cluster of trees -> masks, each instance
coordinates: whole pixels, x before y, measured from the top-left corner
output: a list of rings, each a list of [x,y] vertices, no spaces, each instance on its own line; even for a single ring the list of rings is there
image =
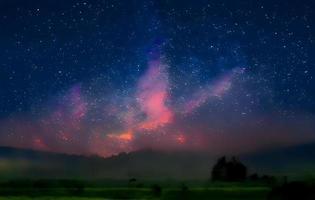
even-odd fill
[[[242,181],[246,179],[247,175],[247,170],[246,166],[239,161],[239,160],[234,157],[232,157],[232,159],[228,161],[225,156],[223,157],[221,157],[214,166],[212,170],[212,180],[215,181]]]
[[[255,181],[259,181],[270,182],[270,183],[275,181],[275,177],[266,175],[260,176],[256,173],[248,176],[248,171],[246,166],[242,163],[235,157],[233,157],[229,160],[227,160],[225,156],[220,158],[219,158],[217,162],[214,166],[212,170],[211,176],[213,181],[226,181],[224,182],[243,181],[248,180]]]

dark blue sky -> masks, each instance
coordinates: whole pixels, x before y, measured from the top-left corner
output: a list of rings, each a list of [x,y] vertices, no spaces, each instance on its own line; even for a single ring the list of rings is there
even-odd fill
[[[229,132],[224,128],[238,126],[241,130],[244,121],[255,123],[263,118],[278,123],[287,123],[291,120],[312,125],[315,108],[315,94],[314,90],[315,62],[315,4],[312,0],[289,1],[285,0],[275,1],[271,0],[259,1],[250,0],[230,1],[170,1],[166,0],[150,1],[87,0],[83,1],[63,0],[1,0],[0,8],[0,115],[3,126],[0,135],[7,137],[11,134],[16,135],[11,139],[6,139],[4,144],[20,146],[32,146],[31,142],[16,142],[17,136],[24,135],[7,124],[28,119],[32,125],[42,127],[41,120],[48,118],[58,109],[69,112],[75,104],[84,105],[84,122],[85,132],[90,132],[91,126],[98,127],[95,122],[116,124],[108,130],[102,126],[102,135],[106,135],[113,130],[126,128],[125,121],[120,117],[128,115],[120,111],[111,118],[99,113],[100,107],[110,105],[128,110],[134,99],[141,101],[136,123],[146,118],[152,120],[152,114],[147,107],[141,108],[143,96],[137,97],[142,80],[157,75],[157,80],[164,83],[156,90],[168,93],[166,98],[161,97],[162,104],[157,105],[162,113],[167,113],[163,105],[169,108],[173,117],[171,128],[173,132],[183,121],[200,127],[205,126],[210,129]],[[152,60],[156,60],[168,66],[161,71],[161,75],[148,71]],[[186,104],[192,105],[193,115],[187,118],[182,112]],[[67,125],[59,124],[58,127],[72,133],[77,131]],[[59,145],[57,138],[55,143],[46,147],[53,150]],[[84,142],[81,136],[79,142],[73,142],[78,149]],[[40,140],[48,140],[40,127]],[[222,93],[221,83],[229,83]],[[214,121],[214,125],[207,125],[206,119]],[[307,127],[307,134],[315,135],[313,131]],[[211,96],[220,96],[219,100],[211,100]],[[81,97],[72,99],[71,92]],[[88,147],[83,153],[94,151]],[[69,99],[70,109],[65,103]],[[165,115],[159,115],[159,119],[164,119]],[[132,132],[141,131],[133,127]]]

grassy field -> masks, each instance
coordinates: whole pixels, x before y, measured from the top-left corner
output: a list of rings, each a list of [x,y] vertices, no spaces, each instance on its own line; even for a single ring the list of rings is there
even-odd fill
[[[224,182],[194,181],[187,181],[183,182],[173,181],[141,181],[137,180],[132,182],[125,180],[118,181],[110,180],[89,181],[85,180],[14,180],[0,182],[0,200],[50,200],[54,199],[59,200],[72,200],[76,199],[80,200],[121,199],[136,199],[173,200],[177,199],[182,200],[191,200],[189,199],[206,200],[210,199],[217,200],[266,200],[267,197],[271,190],[271,185],[257,182],[228,183]]]
[[[30,197],[0,197],[0,200],[106,200],[108,199],[100,198],[90,198],[74,197],[61,197],[57,198],[53,197],[38,197],[34,198]]]
[[[188,199],[196,199],[201,200],[205,199],[226,200],[265,200],[271,188],[266,187],[247,187],[233,186],[229,187],[225,186],[225,187],[194,188],[189,189],[175,188],[166,188],[159,190],[148,188],[86,188],[75,195],[74,191],[70,191],[67,189],[59,189],[55,188],[51,189],[30,190],[26,189],[22,189],[16,190],[16,194],[11,188],[11,191],[1,197],[0,200],[32,200],[30,199],[39,200],[48,200],[52,199],[61,200],[72,200],[76,199],[80,200],[117,199],[162,199],[168,200],[179,199],[183,200]]]
[[[58,197],[60,198],[52,197],[38,197],[34,198],[30,197],[0,197],[0,200],[107,200],[103,198],[90,198],[74,197]]]

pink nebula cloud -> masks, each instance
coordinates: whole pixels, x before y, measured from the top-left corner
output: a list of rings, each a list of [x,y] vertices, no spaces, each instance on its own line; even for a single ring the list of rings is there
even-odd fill
[[[44,111],[34,118],[29,112],[6,119],[0,119],[0,133],[7,133],[0,135],[0,145],[20,147],[67,153],[82,154],[97,154],[105,157],[122,152],[128,152],[144,148],[149,148],[161,150],[171,150],[210,151],[216,153],[247,152],[274,146],[300,144],[314,140],[313,132],[314,128],[313,118],[308,121],[301,125],[300,121],[296,122],[287,121],[283,125],[280,119],[265,122],[260,119],[248,118],[244,126],[240,127],[239,122],[236,126],[225,123],[225,116],[230,115],[229,110],[218,117],[216,113],[208,113],[209,115],[200,116],[191,114],[207,103],[216,100],[229,101],[230,99],[224,97],[235,88],[235,84],[243,70],[238,68],[224,74],[214,81],[196,90],[192,90],[192,94],[184,103],[177,106],[169,102],[177,102],[179,96],[171,96],[169,91],[170,86],[168,67],[161,58],[149,61],[147,70],[139,79],[135,86],[131,88],[134,93],[111,96],[112,95],[98,96],[94,98],[112,97],[114,101],[102,102],[94,107],[94,99],[82,90],[80,85],[71,86],[65,93],[59,95],[40,107]],[[257,129],[256,121],[258,121],[261,128]],[[274,115],[266,118],[274,119]],[[212,119],[220,118],[216,122]],[[222,120],[224,124],[220,125]]]
[[[183,134],[178,134],[176,135],[175,136],[175,140],[176,140],[178,144],[185,144],[187,141],[187,137]]]
[[[77,133],[79,133],[83,127],[83,120],[85,116],[88,111],[87,107],[87,103],[84,99],[81,91],[81,87],[79,85],[75,85],[69,89],[67,93],[58,100],[59,104],[54,108],[51,114],[50,114],[41,121],[45,122],[43,124],[44,127],[50,127],[54,130],[48,131],[50,132],[54,131],[58,139],[65,141],[69,141],[73,139]]]
[[[167,102],[169,99],[169,92],[168,94],[169,85],[167,69],[167,66],[159,59],[148,62],[149,64],[148,70],[140,78],[136,86],[135,101],[135,105],[131,104],[132,105],[127,104],[127,110],[120,110],[113,106],[115,113],[114,117],[117,116],[121,119],[122,126],[122,130],[109,133],[102,137],[98,134],[92,137],[95,144],[100,145],[106,145],[107,149],[103,152],[105,155],[112,154],[123,151],[129,151],[134,150],[134,142],[144,135],[141,133],[153,133],[160,128],[172,122],[174,114],[172,110],[167,106]],[[99,147],[99,149],[103,149],[103,147]]]
[[[166,105],[169,95],[168,91],[169,89],[168,75],[166,71],[166,65],[159,60],[154,60],[149,63],[149,69],[139,81],[138,84],[138,88],[137,95],[136,99],[140,106],[141,111],[145,113],[146,117],[144,121],[140,123],[138,128],[150,130],[155,129],[171,122],[173,117],[173,113],[171,109]]]
[[[87,112],[87,104],[83,99],[81,92],[81,87],[78,85],[76,85],[72,88],[71,88],[69,96],[70,100],[70,104],[72,105],[72,112],[71,110],[72,118],[75,120],[80,120],[85,117],[85,116]]]
[[[187,114],[191,113],[213,98],[222,98],[230,89],[231,88],[233,79],[238,73],[243,72],[243,69],[239,69],[237,68],[223,75],[215,81],[212,83],[207,85],[196,91],[188,101],[184,104],[183,113]]]
[[[134,137],[134,134],[132,130],[128,130],[128,131],[117,134],[109,134],[106,136],[112,139],[115,139],[119,141],[123,141],[128,142],[132,141]]]
[[[129,130],[125,132],[122,132],[106,134],[103,129],[97,128],[91,132],[91,134],[89,138],[89,154],[97,154],[106,157],[117,154],[121,152],[129,152],[134,150],[132,143],[134,139],[134,134],[133,132]]]

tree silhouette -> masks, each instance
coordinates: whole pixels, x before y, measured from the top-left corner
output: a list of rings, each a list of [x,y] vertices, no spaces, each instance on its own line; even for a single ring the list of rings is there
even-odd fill
[[[212,170],[212,180],[215,181],[244,181],[246,178],[247,174],[247,170],[246,166],[239,161],[239,160],[234,157],[229,161],[227,161],[225,156],[220,158],[219,158],[217,162],[214,166]]]

